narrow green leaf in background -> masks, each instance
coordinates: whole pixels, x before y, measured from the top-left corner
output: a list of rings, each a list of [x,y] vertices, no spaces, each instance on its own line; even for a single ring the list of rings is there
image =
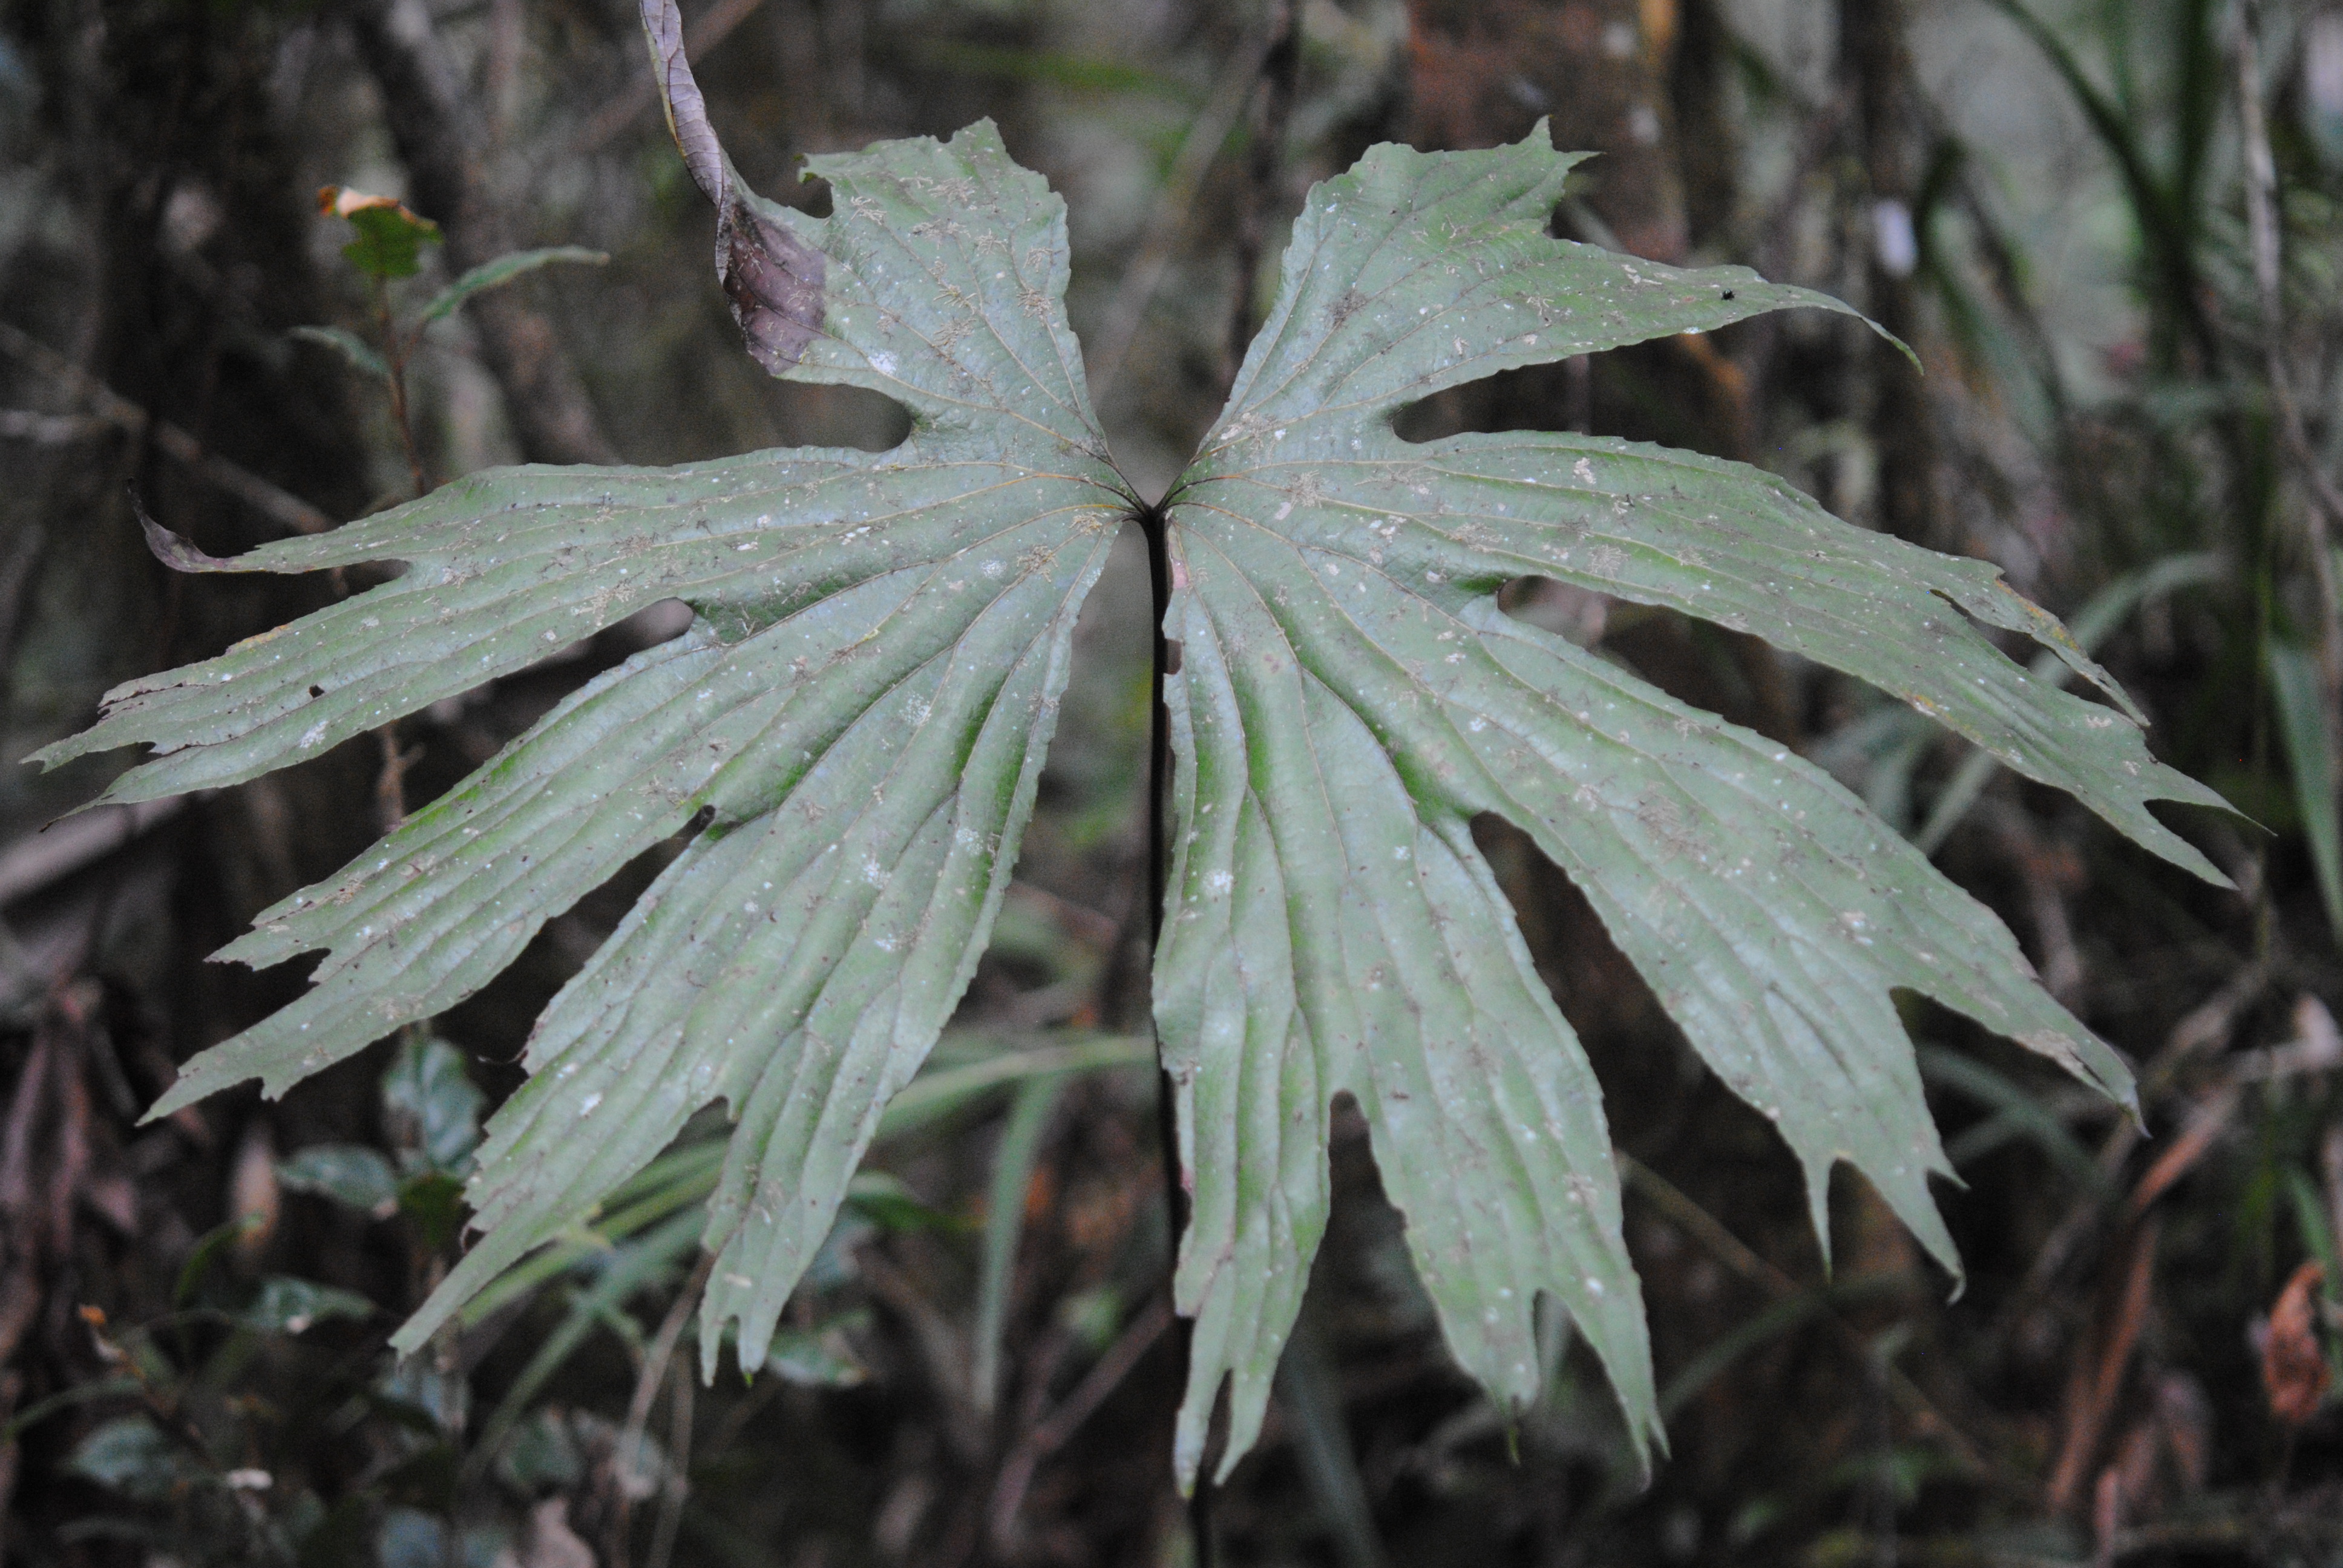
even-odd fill
[[[2330,931],[2338,941],[2343,941],[2343,825],[2338,825],[2339,799],[2336,763],[2338,738],[2329,735],[2316,654],[2307,648],[2273,639],[2267,648],[2280,734]]]
[[[450,315],[473,296],[502,286],[529,272],[552,265],[568,264],[606,266],[610,258],[604,253],[577,246],[566,246],[528,250],[505,255],[471,268],[436,295],[424,307],[415,321],[416,331]]]
[[[298,326],[289,329],[287,336],[331,349],[362,373],[386,381],[391,377],[390,367],[378,351],[354,333],[340,327],[329,326]]]
[[[1346,1426],[1340,1380],[1317,1336],[1306,1328],[1296,1333],[1279,1369],[1278,1382],[1283,1404],[1292,1413],[1297,1454],[1306,1485],[1343,1568],[1385,1568],[1387,1563]]]
[[[971,1398],[978,1412],[990,1415],[998,1397],[1004,1331],[1028,1193],[1041,1146],[1062,1082],[1058,1076],[1030,1079],[1019,1085],[996,1147],[980,1250],[970,1374]]]

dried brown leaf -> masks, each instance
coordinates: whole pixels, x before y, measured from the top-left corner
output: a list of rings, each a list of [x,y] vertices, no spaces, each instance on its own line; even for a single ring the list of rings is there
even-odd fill
[[[2323,1280],[2323,1267],[2316,1260],[2304,1262],[2289,1280],[2272,1308],[2262,1359],[2263,1378],[2273,1414],[2288,1427],[2299,1427],[2314,1416],[2328,1391],[2330,1374],[2316,1332],[2316,1294]]]

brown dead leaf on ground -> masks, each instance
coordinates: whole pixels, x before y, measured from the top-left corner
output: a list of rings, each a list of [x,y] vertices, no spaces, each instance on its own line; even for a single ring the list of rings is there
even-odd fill
[[[2323,1280],[2323,1267],[2312,1260],[2300,1265],[2279,1294],[2272,1310],[2262,1360],[2263,1379],[2273,1415],[2288,1427],[2300,1427],[2315,1414],[2328,1389],[2330,1374],[2316,1332],[2316,1292]]]

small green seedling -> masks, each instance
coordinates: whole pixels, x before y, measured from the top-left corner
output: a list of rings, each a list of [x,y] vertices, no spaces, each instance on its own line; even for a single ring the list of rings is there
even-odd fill
[[[319,215],[348,221],[357,236],[341,248],[343,256],[367,278],[377,318],[375,342],[335,326],[306,326],[291,328],[291,336],[334,349],[359,371],[384,382],[390,397],[393,417],[418,496],[429,487],[412,427],[406,374],[426,328],[449,316],[470,298],[541,267],[558,264],[607,265],[608,255],[577,246],[547,247],[508,254],[471,268],[433,296],[413,317],[401,325],[394,316],[389,285],[420,271],[422,246],[442,241],[439,226],[390,197],[329,185],[317,191]]]

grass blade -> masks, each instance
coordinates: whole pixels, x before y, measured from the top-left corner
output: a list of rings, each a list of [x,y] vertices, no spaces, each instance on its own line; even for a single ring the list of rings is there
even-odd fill
[[[1334,1543],[1342,1568],[1384,1568],[1387,1563],[1345,1422],[1338,1373],[1330,1363],[1315,1332],[1305,1320],[1299,1324],[1280,1364],[1276,1388],[1292,1424],[1297,1455],[1308,1491]]]
[[[983,1236],[974,1334],[971,1393],[977,1411],[989,1415],[996,1406],[1003,1348],[1003,1332],[1022,1227],[1027,1191],[1062,1083],[1062,1074],[1031,1077],[1020,1084],[996,1152]]]
[[[2268,653],[2280,730],[2330,932],[2343,940],[2343,829],[2338,829],[2335,738],[2328,734],[2315,657],[2306,648],[2273,641]]]
[[[571,245],[518,252],[497,257],[468,270],[433,297],[417,317],[416,331],[448,316],[474,296],[502,286],[528,272],[556,264],[608,265],[608,255]]]

